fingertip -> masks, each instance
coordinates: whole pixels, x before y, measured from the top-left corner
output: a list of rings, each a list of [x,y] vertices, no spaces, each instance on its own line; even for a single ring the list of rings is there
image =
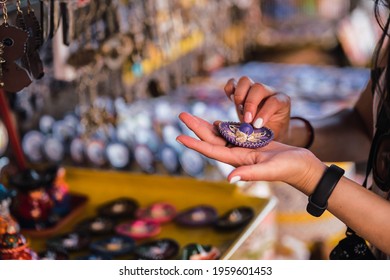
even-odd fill
[[[179,144],[184,145],[181,139],[182,139],[182,136],[180,135],[176,137],[176,140]]]
[[[230,177],[229,182],[230,184],[234,184],[240,181],[241,181],[241,176],[237,175]]]

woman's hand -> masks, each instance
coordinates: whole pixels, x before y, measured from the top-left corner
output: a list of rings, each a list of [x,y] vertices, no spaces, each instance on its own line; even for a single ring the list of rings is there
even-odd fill
[[[273,141],[265,147],[256,149],[250,149],[238,147],[226,147],[226,140],[222,138],[217,130],[216,126],[209,123],[204,120],[186,113],[181,113],[179,116],[180,120],[200,138],[200,140],[184,135],[177,136],[177,141],[189,148],[194,150],[208,157],[234,166],[236,169],[229,174],[228,179],[232,183],[240,180],[247,181],[283,181],[294,186],[298,189],[307,194],[312,192],[312,188],[317,184],[326,166],[309,151],[305,149],[289,146]]]
[[[237,81],[234,79],[230,79],[227,83],[224,88],[226,94],[235,104],[240,122],[252,123],[255,128],[259,128],[265,126],[273,130],[276,140],[283,141],[287,136],[287,130],[288,132],[291,105],[290,98],[285,94],[278,92],[267,86],[260,83],[254,83],[249,77],[243,76]]]

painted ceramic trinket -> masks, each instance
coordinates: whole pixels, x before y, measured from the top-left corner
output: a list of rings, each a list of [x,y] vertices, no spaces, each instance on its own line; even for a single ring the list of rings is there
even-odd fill
[[[179,244],[174,240],[169,238],[161,239],[149,242],[139,245],[135,248],[134,253],[138,259],[149,260],[164,260],[171,259],[175,258],[179,251]]]
[[[11,178],[10,179],[10,185],[17,189],[17,193],[12,208],[14,214],[22,228],[40,230],[51,226],[50,218],[53,211],[54,203],[49,194],[47,188],[46,190],[47,184],[46,179],[35,171],[27,168],[25,171],[20,172]]]
[[[64,250],[60,248],[55,248],[57,249],[49,249],[38,253],[38,256],[40,260],[69,260],[69,256],[67,252]]]
[[[90,248],[94,253],[100,254],[104,256],[119,256],[128,254],[132,253],[135,247],[135,242],[132,238],[125,236],[116,235],[108,238],[101,239],[91,243]]]
[[[209,245],[204,245],[193,243],[192,243],[185,246],[182,251],[182,259],[185,260],[214,260],[219,258],[221,254],[220,250],[217,248],[213,246]]]
[[[122,197],[124,198],[119,198],[112,201],[110,201],[100,206],[99,206],[97,210],[99,215],[110,218],[115,219],[130,219],[134,217],[137,210],[139,206],[138,202],[133,199]]]
[[[138,218],[146,221],[150,221],[160,223],[165,223],[170,221],[173,220],[176,215],[177,212],[175,207],[172,204],[161,202],[157,203],[154,203],[148,207],[140,209],[137,212],[137,216]]]
[[[247,123],[231,122],[220,122],[218,125],[218,130],[222,137],[226,139],[231,145],[247,148],[258,148],[263,147],[270,143],[273,139],[274,135],[272,131],[268,128],[264,127],[258,129]]]
[[[137,239],[149,238],[157,235],[161,232],[161,228],[159,224],[157,222],[151,221],[138,220],[134,220],[134,221],[122,223],[118,225],[115,229],[116,232],[121,235],[128,236],[132,238]]]
[[[80,222],[75,226],[75,230],[78,231],[86,232],[92,235],[103,235],[112,233],[114,229],[114,224],[113,220],[110,219],[105,217],[101,217],[97,216],[97,217],[88,218],[83,220]]]
[[[53,219],[59,219],[64,216],[68,214],[71,210],[71,198],[68,184],[66,180],[66,171],[64,167],[57,166],[55,165],[45,170],[42,175],[45,179],[47,185],[46,188],[54,204],[53,213]]]
[[[27,242],[25,238],[22,234],[18,233],[7,233],[0,236],[0,260],[38,260],[38,255],[34,251],[29,248]]]
[[[19,224],[17,222],[12,216],[10,212],[11,198],[15,197],[16,193],[15,191],[7,190],[1,183],[0,186],[0,236],[7,233],[11,234],[16,233],[18,233],[20,230]]]
[[[253,218],[254,216],[254,211],[251,207],[242,206],[230,210],[218,218],[218,219],[215,224],[216,229],[223,230],[233,230],[241,228],[248,224]]]
[[[175,218],[175,222],[182,226],[195,227],[207,226],[211,225],[215,223],[218,217],[217,211],[214,207],[205,205],[201,205],[199,206],[193,207],[185,210],[177,214]]]
[[[71,252],[80,251],[86,249],[89,245],[91,241],[90,237],[88,234],[81,232],[70,232],[62,235],[51,238],[46,241],[47,248],[56,250],[57,249],[62,249],[68,251],[66,252]]]

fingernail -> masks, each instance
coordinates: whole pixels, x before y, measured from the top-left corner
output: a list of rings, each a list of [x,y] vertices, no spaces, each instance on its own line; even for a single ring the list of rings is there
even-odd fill
[[[258,118],[258,120],[257,118],[253,125],[255,128],[261,128],[263,125],[263,120],[262,118]]]
[[[234,90],[237,86],[237,81],[235,80],[234,79],[233,84]]]
[[[178,139],[175,140],[178,142],[178,143],[183,145],[183,143]]]
[[[233,184],[238,182],[242,179],[241,178],[240,176],[235,176],[230,179],[230,183]]]
[[[250,123],[252,120],[253,119],[252,114],[251,112],[246,112],[244,117],[244,121],[247,123]]]
[[[229,98],[233,103],[234,101],[234,94],[231,94],[229,97]]]

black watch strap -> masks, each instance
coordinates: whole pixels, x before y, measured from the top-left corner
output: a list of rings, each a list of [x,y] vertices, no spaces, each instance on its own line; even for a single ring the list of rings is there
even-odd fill
[[[320,217],[327,208],[328,204],[328,200],[335,187],[339,181],[342,176],[343,176],[345,171],[341,168],[333,164],[327,168],[312,194],[308,198],[308,204],[306,209],[308,213],[316,217]]]

